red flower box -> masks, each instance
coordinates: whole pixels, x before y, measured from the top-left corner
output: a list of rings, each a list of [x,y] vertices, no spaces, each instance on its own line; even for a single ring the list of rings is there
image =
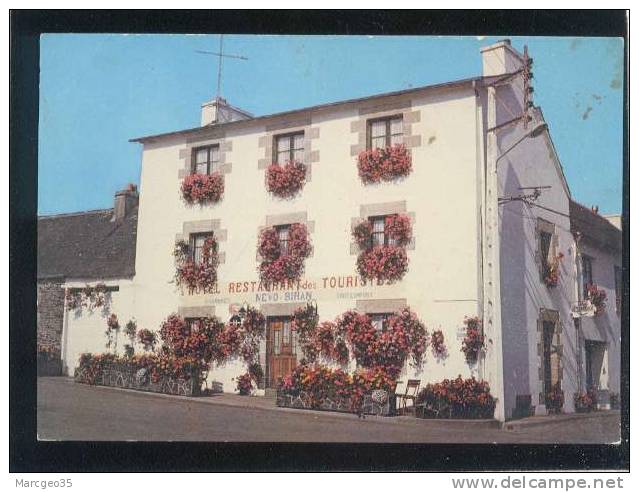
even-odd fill
[[[288,236],[288,250],[284,252],[281,251],[277,230],[273,228],[264,229],[260,235],[258,243],[258,252],[262,260],[258,268],[261,281],[268,283],[279,283],[300,280],[304,270],[304,260],[312,253],[312,246],[310,242],[306,226],[299,223],[290,225]]]
[[[406,251],[401,246],[394,246],[386,245],[384,246],[376,246],[368,250],[361,252],[357,260],[357,270],[361,277],[367,280],[375,280],[392,282],[400,280],[406,272],[408,267],[408,259]]]
[[[409,152],[403,144],[400,144],[380,149],[370,149],[362,151],[358,156],[358,168],[359,176],[365,184],[378,183],[382,181],[393,181],[399,178],[407,176],[411,173],[412,168],[411,157]]]
[[[208,238],[204,243],[202,251],[202,257],[199,263],[194,262],[190,253],[190,247],[185,241],[178,241],[175,246],[174,255],[176,259],[176,268],[175,281],[177,286],[186,286],[189,294],[196,292],[200,292],[207,293],[213,290],[217,281],[217,267],[219,262],[218,253],[218,247],[215,238]]]
[[[269,166],[266,172],[266,182],[267,190],[274,195],[281,198],[291,198],[301,191],[306,181],[306,165],[300,162],[294,161],[289,161],[284,166],[274,163]]]
[[[183,199],[189,204],[197,203],[201,204],[218,202],[221,198],[224,192],[224,177],[219,173],[211,174],[190,174],[183,179],[181,186],[181,191]]]
[[[596,284],[591,284],[587,286],[586,298],[595,306],[595,316],[599,316],[605,312],[607,295],[604,289],[600,289]]]

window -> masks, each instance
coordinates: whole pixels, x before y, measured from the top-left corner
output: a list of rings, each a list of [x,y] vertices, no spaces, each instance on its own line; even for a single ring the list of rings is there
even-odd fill
[[[582,273],[583,295],[586,298],[588,287],[589,285],[593,284],[592,267],[592,258],[586,255],[581,254]]]
[[[622,269],[616,265],[614,268],[615,294],[616,304],[616,310],[619,315],[621,313],[622,287]]]
[[[403,127],[402,116],[396,116],[387,118],[371,120],[368,123],[368,140],[367,144],[369,149],[383,148],[402,143],[403,141]]]
[[[190,238],[191,258],[194,262],[199,264],[202,260],[202,254],[205,243],[207,239],[212,238],[212,233],[199,233],[197,234],[191,234]]]
[[[542,231],[539,233],[540,249],[542,274],[542,278],[546,278],[550,272],[550,263],[551,259],[550,256],[551,252],[552,234],[548,232]]]
[[[303,162],[304,158],[304,132],[277,136],[275,139],[275,162],[281,165],[285,164],[289,161]]]
[[[192,317],[194,318],[185,318],[184,320],[187,326],[191,332],[195,332],[199,331],[201,325],[202,319],[203,318]]]
[[[372,234],[371,236],[372,246],[396,245],[396,241],[389,237],[386,233],[385,224],[386,220],[386,216],[376,216],[374,217],[370,217],[369,220],[372,226]]]
[[[289,233],[290,225],[284,225],[282,226],[277,226],[276,229],[278,234],[278,238],[280,247],[280,255],[287,255],[289,251]]]
[[[219,163],[219,145],[212,145],[214,146],[201,147],[194,150],[193,169],[193,174],[211,174],[216,171],[217,171]]]
[[[376,313],[372,314],[368,314],[376,331],[385,331],[388,326],[388,321],[392,314],[393,313]]]

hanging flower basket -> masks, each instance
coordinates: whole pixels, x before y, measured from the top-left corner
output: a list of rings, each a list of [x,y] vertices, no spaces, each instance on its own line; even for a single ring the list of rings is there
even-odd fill
[[[482,332],[482,321],[477,317],[464,317],[464,323],[466,327],[466,335],[463,341],[461,350],[465,355],[466,360],[468,364],[474,364],[478,361],[479,354],[484,345],[485,338]]]
[[[266,186],[268,191],[279,198],[292,198],[301,191],[305,184],[306,180],[306,165],[297,161],[289,161],[284,166],[274,163],[269,166],[266,172]]]
[[[208,293],[213,290],[217,281],[217,268],[219,263],[218,250],[218,246],[214,236],[205,240],[202,250],[202,257],[200,262],[196,263],[192,258],[189,244],[184,241],[178,241],[175,246],[174,253],[176,264],[175,282],[177,286],[186,287],[190,295],[196,292]]]
[[[551,288],[558,286],[560,275],[560,265],[564,255],[560,252],[553,259],[549,264],[544,280],[545,285]]]
[[[290,225],[288,236],[288,248],[286,252],[281,251],[277,230],[273,227],[265,229],[261,232],[258,243],[258,252],[262,260],[258,268],[261,281],[267,283],[277,283],[300,280],[304,270],[304,260],[313,252],[306,226],[299,223]]]
[[[448,354],[447,349],[445,345],[444,336],[442,330],[435,330],[431,335],[430,341],[433,355],[438,359],[442,359],[446,358]]]
[[[368,184],[393,181],[407,176],[411,173],[412,169],[411,155],[403,144],[399,144],[388,147],[379,149],[370,149],[360,152],[358,156],[358,169],[359,175],[364,184]]]
[[[140,329],[137,334],[138,341],[143,347],[145,351],[153,351],[156,343],[157,339],[155,332],[147,329]]]
[[[367,280],[374,280],[392,282],[400,280],[405,274],[408,268],[408,258],[405,249],[399,246],[376,246],[360,253],[357,260],[357,270],[360,276]]]
[[[221,199],[224,192],[224,177],[218,172],[211,174],[191,174],[186,176],[182,181],[181,188],[182,198],[189,204],[199,204],[216,203]]]
[[[605,290],[601,289],[595,284],[591,284],[587,286],[586,298],[595,306],[595,316],[598,316],[604,313],[606,309],[606,303],[607,295]]]

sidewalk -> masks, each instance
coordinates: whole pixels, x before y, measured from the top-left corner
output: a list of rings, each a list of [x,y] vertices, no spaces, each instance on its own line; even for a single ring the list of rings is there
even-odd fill
[[[505,422],[502,427],[506,431],[520,431],[540,426],[557,425],[573,421],[582,421],[585,423],[594,419],[615,419],[620,421],[620,410],[600,410],[595,412],[585,413],[575,413],[528,417],[523,419]]]
[[[393,416],[387,417],[383,416],[367,415],[360,419],[356,414],[317,410],[277,407],[275,398],[264,396],[242,396],[232,393],[218,393],[205,396],[189,397],[150,392],[145,392],[108,386],[92,386],[74,382],[73,378],[65,377],[56,379],[64,379],[66,383],[72,385],[87,386],[102,391],[113,391],[145,397],[165,399],[190,402],[198,404],[219,405],[249,409],[254,409],[286,413],[290,412],[315,418],[362,420],[370,422],[382,422],[388,424],[402,424],[415,425],[423,427],[436,427],[440,429],[461,430],[484,429],[500,429],[500,422],[491,419],[479,420],[451,419],[423,419],[410,416]]]

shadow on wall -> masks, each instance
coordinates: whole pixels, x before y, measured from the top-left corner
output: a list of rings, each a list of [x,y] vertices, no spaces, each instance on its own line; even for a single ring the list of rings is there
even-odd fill
[[[501,246],[500,252],[501,272],[502,319],[504,381],[504,392],[506,417],[510,419],[516,406],[517,395],[530,395],[530,359],[529,332],[533,324],[527,319],[526,300],[526,275],[527,255],[526,232],[524,203],[514,201],[500,206]],[[510,164],[503,163],[507,166],[503,189],[504,195],[514,194],[521,185]]]

